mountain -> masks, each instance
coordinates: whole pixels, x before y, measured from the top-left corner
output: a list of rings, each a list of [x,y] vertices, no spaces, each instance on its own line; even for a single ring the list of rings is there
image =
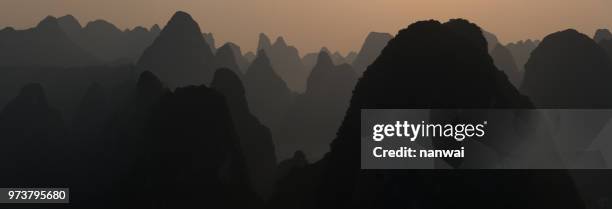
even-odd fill
[[[135,63],[146,47],[148,47],[159,33],[153,30],[149,31],[148,29],[139,26],[131,30],[126,30],[122,31],[111,23],[104,20],[97,20],[90,22],[83,28],[73,15],[67,15],[62,17],[58,18],[58,22],[65,33],[76,43],[82,48],[104,62],[122,62],[124,59],[126,63]]]
[[[0,154],[0,162],[3,168],[11,171],[9,172],[2,172],[0,181],[3,185],[12,182],[18,184],[25,184],[30,183],[40,185],[48,185],[56,183],[66,183],[60,180],[64,171],[62,171],[65,158],[63,149],[66,144],[66,131],[63,120],[59,111],[48,104],[45,92],[40,84],[27,84],[21,90],[18,95],[3,108],[0,112]]]
[[[516,88],[520,87],[522,79],[522,72],[517,69],[516,63],[512,54],[507,48],[500,44],[497,44],[494,49],[490,53],[490,54],[497,68],[505,73],[510,81]]]
[[[612,39],[612,33],[607,29],[597,29],[593,37],[594,41],[598,43],[604,40],[608,40]]]
[[[167,91],[157,77],[149,71],[144,71],[135,79],[113,88],[103,88],[98,84],[92,84],[83,100],[73,126],[77,128],[83,126],[75,123],[82,122],[89,124],[101,124],[92,129],[87,126],[78,130],[73,137],[75,143],[71,144],[71,155],[76,156],[71,167],[75,184],[70,187],[81,192],[80,198],[71,199],[71,204],[80,207],[91,207],[95,205],[103,207],[136,207],[144,202],[151,202],[148,183],[150,174],[147,164],[151,157],[151,139],[147,134],[153,109],[158,108],[161,95]],[[106,198],[107,201],[94,203],[90,200]],[[111,102],[113,97],[117,97],[115,102]],[[93,103],[97,100],[101,103]]]
[[[236,132],[240,140],[241,149],[243,150],[250,181],[254,189],[262,198],[266,199],[270,197],[274,189],[276,178],[276,160],[274,143],[269,129],[260,122],[250,111],[246,99],[245,90],[241,80],[234,71],[225,68],[221,68],[215,72],[211,87],[224,95],[229,109]]]
[[[36,27],[24,30],[15,30],[11,28],[6,28],[0,31],[0,66],[21,67],[73,67],[97,64],[99,61],[92,55],[88,53],[71,40],[69,36],[63,31],[55,17],[48,16],[37,25]]]
[[[150,31],[155,34],[159,34],[161,31],[160,27],[158,27],[160,26],[156,24],[154,25],[150,28]]]
[[[348,60],[345,57],[340,54],[340,52],[335,52],[332,54],[330,50],[328,48],[324,47],[319,51],[323,51],[330,55],[333,62],[336,65],[351,63],[353,62]],[[319,56],[319,52],[315,53],[309,53],[305,55],[302,59],[302,63],[303,63],[306,69],[311,69],[316,65],[317,61],[317,57]]]
[[[213,72],[214,56],[209,46],[201,34],[200,28],[190,15],[184,12],[176,12],[150,47],[146,49],[137,64],[144,69],[149,70],[157,75],[166,82],[168,86],[172,88],[192,84],[197,84],[208,83],[212,78]]]
[[[244,56],[243,55],[240,46],[231,42],[228,42],[227,45],[229,45],[231,48],[234,54],[235,59],[236,57],[236,62],[239,68],[243,75],[245,73],[250,63],[250,61]]]
[[[592,146],[598,136],[612,117],[610,111],[592,111],[596,109],[610,109],[612,105],[612,98],[603,95],[612,90],[610,83],[612,76],[612,64],[609,54],[591,38],[572,29],[568,29],[551,34],[545,37],[533,52],[525,67],[525,74],[521,91],[528,95],[538,108],[546,109],[552,123],[551,127],[553,135],[556,139],[556,147],[563,153],[568,153],[565,160],[571,165],[579,159],[588,155],[584,150],[589,149],[593,154],[598,154],[602,151]],[[584,201],[591,206],[604,199],[611,192],[612,184],[606,183],[605,179],[609,178],[610,172],[573,172],[574,184],[582,193]],[[578,162],[578,166],[583,164]]]
[[[294,98],[293,94],[286,83],[282,79],[274,70],[265,50],[259,50],[256,60],[254,60],[244,76],[244,83],[247,94],[247,100],[251,111],[260,121],[272,131],[272,135],[276,145],[282,143],[277,136],[278,130],[287,111]]]
[[[101,135],[105,124],[107,121],[110,114],[110,109],[111,105],[109,100],[107,97],[105,89],[99,83],[93,83],[87,90],[80,103],[76,111],[74,119],[72,121],[72,129],[75,135],[80,135],[84,138],[90,135],[97,136]]]
[[[324,154],[328,152],[330,140],[333,138],[341,123],[349,102],[352,91],[357,81],[358,77],[350,65],[346,64],[336,65],[326,50],[321,50],[316,66],[312,70],[307,82],[307,88],[305,92],[297,97],[296,100],[288,112],[282,127],[278,147],[280,159],[286,159],[292,156],[296,151],[300,150],[305,154],[307,158],[316,161],[322,158]]]
[[[283,37],[278,37],[272,45],[269,38],[264,34],[260,34],[260,37],[258,45],[258,51],[261,50],[265,51],[269,57],[273,67],[278,75],[285,81],[291,90],[298,92],[304,91],[307,74],[307,70],[305,69],[298,51],[295,47],[287,44]]]
[[[521,91],[530,97],[537,107],[551,109],[561,108],[580,109],[606,109],[612,107],[612,98],[602,96],[601,92],[612,91],[612,86],[608,85],[612,79],[612,63],[607,53],[591,38],[572,29],[568,29],[548,35],[532,53],[531,57],[526,65],[524,80]],[[582,119],[566,116],[559,116],[558,120],[567,121],[559,125],[572,124],[582,127],[588,127],[589,131],[582,131],[580,136],[573,136],[571,132],[575,133],[579,129],[565,130],[561,126],[556,132],[561,135],[564,140],[559,142],[560,149],[566,151],[584,148],[588,147],[592,139],[596,136],[612,115],[598,113],[597,116]]]
[[[348,110],[336,137],[331,144],[331,150],[323,159],[299,172],[314,176],[314,182],[299,184],[307,191],[313,191],[314,196],[296,197],[286,193],[287,199],[314,200],[313,205],[294,205],[303,208],[313,207],[324,208],[379,208],[381,203],[387,208],[403,207],[413,205],[423,208],[436,208],[459,207],[484,208],[501,203],[505,208],[522,208],[526,205],[537,207],[584,207],[577,193],[571,185],[571,181],[565,171],[509,171],[491,170],[486,172],[427,170],[411,172],[387,170],[362,170],[360,166],[361,146],[361,110],[370,108],[399,109],[446,109],[483,108],[488,109],[507,108],[520,109],[533,107],[529,100],[515,89],[504,74],[495,67],[488,53],[487,43],[479,27],[465,20],[455,19],[445,23],[430,20],[415,23],[400,31],[388,44],[374,63],[370,65],[356,85]],[[489,145],[501,152],[507,147],[493,145],[504,142],[496,138],[487,138]],[[436,141],[433,147],[444,148],[444,141]],[[503,131],[517,130],[510,127],[498,127]],[[458,165],[447,160],[450,165]],[[319,185],[312,189],[311,184]],[[320,169],[321,175],[315,174]]]
[[[600,92],[605,92],[612,89],[608,84],[612,76],[612,64],[605,50],[589,37],[574,30],[569,29],[548,35],[532,53],[532,55],[526,65],[525,78],[521,90],[532,99],[537,106],[544,108],[566,107],[579,108],[606,108],[612,105],[612,98],[607,99],[601,96]]]
[[[168,92],[161,97],[158,108],[153,110],[148,131],[145,132],[148,139],[143,148],[150,150],[150,159],[146,165],[149,172],[143,177],[148,179],[147,191],[150,203],[154,205],[166,205],[170,203],[175,207],[197,207],[201,208],[220,205],[230,208],[260,208],[262,202],[251,188],[247,174],[247,169],[244,156],[227,102],[221,93],[202,85],[176,88],[175,92]],[[162,191],[177,191],[170,194]]]
[[[482,30],[483,35],[485,38],[487,42],[488,50],[490,52],[495,49],[498,44],[500,44],[500,42],[495,34],[492,33],[484,30]]]
[[[366,69],[379,55],[382,50],[393,37],[391,34],[385,33],[371,32],[366,38],[362,47],[354,61],[352,63],[353,69],[361,75]]]
[[[268,52],[269,54],[268,49],[269,51],[272,47],[272,44],[270,39],[266,34],[262,33],[259,34],[258,45],[257,49],[258,51],[263,50],[265,50],[267,54]]]
[[[235,56],[234,50],[232,49],[231,45],[227,44],[225,44],[220,48],[218,49],[215,55],[215,65],[214,69],[226,68],[231,70],[237,74],[241,78],[243,74],[240,68],[237,64],[237,60]]]
[[[58,23],[62,29],[72,40],[76,42],[80,39],[79,34],[80,33],[82,29],[82,25],[80,23],[74,16],[70,15],[67,15],[57,18]]]
[[[531,55],[531,52],[538,46],[540,41],[536,40],[535,42],[529,39],[528,40],[522,41],[522,40],[514,43],[510,43],[506,45],[506,47],[511,53],[515,61],[520,72],[524,72],[525,68],[525,65]]]
[[[96,146],[115,154],[111,158],[118,167],[115,172],[118,178],[121,177],[121,172],[132,172],[132,170],[141,168],[133,165],[138,163],[142,163],[148,159],[150,154],[150,141],[148,134],[148,129],[151,122],[151,118],[155,110],[159,108],[161,97],[170,91],[159,79],[156,75],[149,71],[144,71],[139,76],[136,82],[131,84],[127,87],[123,87],[121,90],[127,92],[127,96],[119,102],[111,111],[109,118],[106,122],[105,126],[104,135],[97,141],[103,141],[102,145]],[[109,144],[113,146],[103,146],[103,144]],[[133,181],[135,183],[141,181]]]
[[[599,42],[599,44],[607,53],[611,61],[612,59],[612,39],[608,40],[604,40]]]
[[[134,67],[129,65],[99,65],[95,66],[90,66],[66,68],[62,67],[7,67],[0,71],[0,108],[5,105],[20,91],[20,86],[34,82],[39,83],[44,86],[47,99],[55,108],[59,109],[67,124],[72,124],[71,120],[75,118],[75,115],[83,97],[90,86],[94,83],[98,83],[109,91],[108,100],[109,104],[113,104],[116,98],[121,96],[123,90],[119,91],[115,88],[129,80],[135,80]]]
[[[214,35],[211,33],[204,33],[202,34],[204,38],[204,39],[207,43],[209,45],[210,49],[214,54],[217,50]]]

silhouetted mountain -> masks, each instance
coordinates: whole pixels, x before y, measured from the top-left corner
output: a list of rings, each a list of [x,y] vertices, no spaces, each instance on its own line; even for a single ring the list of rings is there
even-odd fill
[[[522,80],[522,72],[517,69],[516,63],[511,53],[507,48],[502,45],[498,43],[496,47],[489,53],[493,59],[494,63],[498,69],[504,72],[508,77],[510,81],[516,88],[520,87]]]
[[[275,44],[271,44],[270,39],[264,34],[260,34],[260,39],[258,45],[258,50],[264,50],[268,55],[274,69],[279,76],[286,82],[290,89],[294,91],[300,92],[304,91],[307,74],[298,51],[294,46],[291,46],[286,43],[283,37],[278,37],[274,43]]]
[[[237,74],[241,78],[243,74],[240,68],[237,64],[237,63],[234,51],[230,45],[226,44],[217,50],[217,51],[215,55],[215,67],[212,69],[227,68],[231,70]]]
[[[426,208],[466,207],[483,208],[502,203],[506,208],[522,208],[526,205],[551,208],[564,207],[578,208],[582,207],[580,198],[572,186],[566,186],[571,183],[563,171],[538,172],[518,171],[463,172],[459,171],[421,171],[411,172],[384,170],[360,170],[361,143],[360,134],[361,109],[376,108],[442,109],[451,108],[528,108],[533,107],[528,100],[516,90],[501,71],[497,70],[488,54],[487,43],[479,27],[464,20],[452,20],[443,24],[436,21],[424,21],[415,23],[400,31],[396,37],[392,39],[379,56],[363,75],[355,88],[350,105],[336,138],[331,144],[331,150],[324,159],[309,167],[313,169],[322,169],[321,182],[301,183],[306,190],[312,189],[308,184],[316,184],[313,205],[293,205],[284,207],[307,208],[311,207],[326,208],[392,208],[410,205]],[[444,149],[443,141],[434,141],[434,147]],[[488,143],[500,143],[499,139],[487,138]],[[288,199],[295,199],[290,193]],[[410,97],[400,96],[408,93]],[[300,200],[309,200],[307,196]],[[503,127],[508,131],[513,128]]]
[[[44,90],[40,84],[28,84],[23,87],[20,92],[0,113],[0,157],[0,163],[5,171],[0,174],[1,184],[18,184],[23,185],[27,184],[44,185],[52,185],[60,182],[58,180],[62,172],[62,163],[66,160],[61,149],[66,144],[64,124],[60,112],[49,105]]]
[[[266,34],[262,33],[259,34],[258,44],[257,51],[264,50],[267,52],[268,49],[269,51],[272,46],[271,40],[270,39]]]
[[[54,17],[48,16],[35,27],[30,29],[22,30],[15,30],[11,28],[6,28],[0,31],[0,66],[21,67],[70,67],[97,64],[98,60],[84,50],[71,40],[61,28],[58,23],[58,20]]]
[[[244,56],[243,55],[241,49],[238,45],[228,41],[227,46],[228,44],[231,48],[234,54],[235,59],[236,57],[236,62],[239,68],[240,72],[242,72],[242,74],[246,73],[246,69],[247,70],[250,63],[250,61]]]
[[[379,55],[382,50],[387,44],[387,42],[393,38],[392,34],[385,33],[371,32],[366,38],[362,47],[354,61],[352,63],[353,67],[357,73],[362,74],[366,69]]]
[[[59,23],[63,30],[70,38],[82,48],[103,61],[108,62],[115,62],[125,60],[126,63],[135,63],[146,47],[148,47],[159,33],[155,31],[150,31],[142,27],[137,27],[131,30],[122,31],[111,23],[103,20],[97,20],[89,22],[83,29],[77,19],[71,15],[67,15],[58,19]]]
[[[212,69],[214,62],[214,56],[209,46],[204,39],[197,23],[192,19],[190,15],[184,12],[176,12],[155,40],[152,45],[145,50],[138,63],[139,66],[156,74],[172,88],[183,85],[194,84],[208,83],[212,78],[213,73]]]
[[[316,65],[318,56],[321,51],[325,52],[330,55],[331,58],[335,66],[336,65],[345,64],[349,64],[353,62],[351,60],[350,62],[338,52],[334,52],[332,55],[331,51],[328,48],[324,47],[322,48],[321,48],[320,52],[314,53],[309,53],[305,55],[302,59],[302,63],[303,63],[306,69],[311,69]]]
[[[521,91],[530,97],[537,107],[549,109],[608,109],[612,108],[612,98],[605,96],[607,92],[611,92],[612,66],[609,55],[591,38],[572,29],[569,29],[547,35],[533,52],[531,57],[525,66],[525,74]],[[570,111],[546,110],[552,121],[551,130],[556,139],[556,146],[562,153],[571,153],[574,158],[566,157],[566,162],[572,162],[585,155],[578,152],[589,148],[601,131],[610,120],[611,114],[604,112],[583,112],[579,114],[575,114]],[[596,204],[606,198],[611,191],[612,185],[605,180],[610,177],[610,172],[572,172],[576,187],[581,190],[584,201],[590,205]],[[591,182],[599,182],[595,185]]]
[[[266,126],[270,128],[276,145],[282,143],[277,136],[282,120],[292,102],[294,95],[279,75],[274,70],[265,50],[260,50],[256,58],[251,65],[244,76],[244,83],[247,90],[247,100],[252,113]]]
[[[612,78],[612,64],[606,52],[589,37],[571,29],[551,34],[546,37],[534,51],[526,66],[525,78],[521,90],[532,99],[538,107],[547,108],[566,107],[575,108],[607,108],[612,106],[612,98],[602,97],[601,93],[612,89],[609,83]]]
[[[529,39],[525,41],[519,41],[515,43],[510,43],[505,47],[511,52],[517,66],[520,72],[524,72],[525,68],[525,65],[531,55],[531,53],[539,44],[539,40],[533,41]]]
[[[599,42],[599,44],[607,53],[611,61],[612,59],[612,39],[608,39],[610,40],[604,40]]]
[[[345,57],[344,57],[337,51],[333,53],[328,49],[328,48],[324,47],[320,50],[326,52],[331,58],[334,64],[335,65],[348,64],[346,63],[350,64],[350,63],[346,61]]]
[[[155,25],[149,30],[143,27],[136,27],[131,30],[127,30],[123,31],[123,40],[124,46],[117,49],[119,59],[123,58],[127,58],[131,63],[136,63],[146,48],[151,45],[160,32],[158,30],[160,29],[154,30],[157,25]],[[119,50],[124,50],[123,54]]]
[[[483,30],[482,31],[483,35],[485,38],[487,42],[488,50],[490,52],[495,49],[498,44],[501,44],[498,39],[496,35],[490,32]]]
[[[128,95],[117,107],[112,114],[110,119],[106,125],[105,141],[110,142],[121,150],[114,150],[123,160],[124,164],[133,165],[135,162],[142,161],[148,157],[148,147],[143,147],[150,142],[146,133],[151,117],[153,110],[157,109],[159,105],[161,96],[169,91],[159,79],[154,74],[149,71],[145,71],[140,74],[137,82],[129,87],[122,90],[129,92]],[[139,168],[129,168],[133,170]]]
[[[204,38],[204,39],[207,43],[209,45],[210,49],[214,54],[217,50],[214,35],[211,33],[204,33],[202,34]]]
[[[80,31],[81,33],[82,27],[80,23],[74,16],[70,15],[66,15],[57,19],[58,23],[64,32],[75,42],[80,39],[79,35]]]
[[[67,124],[71,124],[71,120],[75,118],[75,114],[81,102],[82,98],[92,83],[97,83],[106,88],[109,92],[109,104],[113,103],[117,97],[123,96],[121,91],[115,92],[114,88],[129,80],[135,80],[134,66],[124,65],[115,66],[105,65],[103,66],[92,66],[69,68],[53,68],[49,67],[31,68],[14,68],[6,67],[0,70],[0,108],[3,106],[19,92],[19,87],[29,83],[35,82],[45,86],[45,90],[47,98],[51,105],[60,110]]]
[[[113,61],[124,57],[117,56],[118,53],[123,53],[122,48],[123,44],[128,44],[128,42],[122,40],[123,32],[118,28],[112,24],[104,20],[97,20],[90,22],[82,29],[81,40],[74,41],[78,43],[85,49],[88,50],[99,58],[106,61]],[[130,55],[130,59],[136,60],[140,54]],[[151,43],[154,37],[153,36],[147,44]],[[142,50],[149,45],[144,45],[141,49]]]
[[[151,32],[155,34],[159,34],[161,31],[160,27],[158,27],[160,26],[156,24],[152,26],[150,30]]]
[[[77,207],[92,207],[92,205],[109,208],[126,207],[124,208],[136,207],[144,202],[151,202],[151,197],[147,185],[150,175],[148,166],[151,156],[151,140],[147,134],[148,127],[152,110],[158,107],[161,95],[166,91],[160,81],[149,71],[142,72],[137,80],[119,86],[120,92],[114,91],[109,91],[107,98],[123,94],[114,104],[94,104],[88,101],[87,97],[95,97],[100,100],[99,91],[95,84],[91,88],[84,101],[88,105],[82,105],[82,121],[92,121],[86,116],[106,118],[98,128],[102,130],[100,133],[90,129],[84,129],[78,134],[74,136],[75,142],[71,147],[76,150],[70,152],[76,157],[72,166],[75,184],[70,187],[80,192],[78,198],[71,198],[71,204]],[[92,203],[94,199],[104,199],[107,201]],[[107,113],[106,117],[101,113],[95,111],[103,111]]]
[[[173,92],[166,93],[161,99],[159,108],[153,112],[150,128],[148,132],[151,150],[151,159],[148,164],[149,172],[150,203],[159,206],[169,206],[161,208],[173,208],[222,206],[229,208],[261,208],[261,201],[250,188],[245,161],[238,137],[235,131],[230,112],[222,94],[203,85],[178,88]],[[171,193],[163,191],[176,191]]]
[[[604,40],[608,40],[612,39],[612,33],[607,29],[597,29],[593,37],[594,41],[598,43]]]
[[[269,198],[273,191],[276,179],[276,160],[274,143],[270,131],[267,127],[260,123],[258,119],[251,114],[246,99],[245,91],[242,82],[234,71],[223,68],[216,71],[211,87],[224,95],[229,108],[234,126],[240,140],[240,144],[244,154],[248,170],[249,178],[254,190],[263,198]]]
[[[89,135],[97,136],[101,135],[109,116],[111,109],[110,101],[108,101],[105,91],[101,85],[97,83],[93,83],[88,89],[76,110],[75,117],[72,121],[72,129],[74,134],[83,138],[87,137]]]
[[[534,51],[526,66],[525,76],[521,91],[530,97],[536,106],[540,108],[571,108],[575,109],[612,108],[612,98],[603,96],[601,92],[608,92],[612,91],[610,83],[612,79],[612,63],[607,53],[591,38],[574,30],[570,29],[548,35]],[[572,140],[571,132],[565,135],[566,141],[559,142],[560,149],[565,151],[586,148],[610,118],[610,115],[599,113],[597,117],[589,117],[587,121],[580,121],[576,118],[562,118],[558,120],[568,121],[561,124],[573,124],[588,127],[590,131],[581,133]],[[562,126],[556,133],[565,133]]]
[[[322,50],[318,57],[316,66],[313,69],[308,79],[307,88],[304,94],[298,96],[294,104],[288,112],[280,132],[279,141],[277,148],[280,159],[285,159],[290,157],[298,150],[303,151],[309,159],[316,161],[323,157],[323,155],[329,151],[329,144],[334,136],[340,125],[348,105],[352,91],[357,81],[358,77],[349,64],[335,65],[330,56],[326,51]]]

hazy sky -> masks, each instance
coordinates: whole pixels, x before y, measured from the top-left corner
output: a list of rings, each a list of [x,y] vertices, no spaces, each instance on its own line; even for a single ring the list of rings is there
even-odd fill
[[[61,16],[67,14],[71,14],[78,18],[83,26],[93,19],[106,19],[122,29],[139,25],[150,26],[158,22],[162,27],[176,10],[186,11],[194,17],[204,32],[213,32],[216,38],[218,46],[226,41],[232,41],[242,46],[243,50],[254,50],[260,31],[269,34],[273,39],[280,34],[291,44],[299,48],[302,55],[306,52],[317,51],[322,45],[345,53],[351,50],[358,50],[368,32],[373,31],[388,32],[394,34],[400,29],[417,20],[432,19],[446,20],[450,18],[462,17],[477,23],[483,28],[496,34],[503,43],[529,38],[540,39],[549,33],[568,28],[574,28],[591,36],[596,28],[612,28],[612,0],[232,0],[0,0],[0,27],[11,26],[18,28],[30,28],[47,15]]]

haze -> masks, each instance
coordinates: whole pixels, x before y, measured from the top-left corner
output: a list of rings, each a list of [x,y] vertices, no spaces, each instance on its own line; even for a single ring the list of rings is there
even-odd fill
[[[82,25],[94,19],[105,19],[123,29],[141,25],[148,27],[156,23],[163,26],[175,11],[182,10],[191,14],[198,22],[203,31],[214,33],[218,46],[227,41],[233,41],[248,51],[256,47],[258,35],[262,31],[274,38],[279,35],[284,36],[287,41],[301,50],[302,56],[305,52],[316,51],[322,46],[345,53],[352,50],[358,50],[367,33],[371,31],[388,32],[394,34],[400,29],[417,20],[432,19],[446,20],[450,18],[461,17],[475,22],[485,29],[495,33],[503,43],[529,38],[540,39],[547,34],[571,27],[590,35],[598,28],[608,28],[612,26],[611,1],[603,0],[440,0],[415,1],[403,0],[311,0],[305,1],[289,0],[122,0],[0,0],[0,28],[11,26],[18,28],[30,28],[47,15],[61,16],[71,14],[78,18]]]

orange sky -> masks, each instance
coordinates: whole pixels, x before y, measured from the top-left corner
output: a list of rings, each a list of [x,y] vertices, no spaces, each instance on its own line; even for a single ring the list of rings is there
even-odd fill
[[[430,19],[446,20],[450,18],[461,17],[469,19],[484,28],[498,35],[503,43],[528,38],[540,39],[547,34],[571,27],[591,36],[596,28],[612,28],[612,1],[608,0],[422,0],[418,1],[412,0],[0,0],[0,27],[11,26],[18,28],[31,27],[47,15],[61,16],[67,14],[72,14],[84,24],[94,19],[106,19],[121,28],[132,27],[139,25],[149,26],[156,23],[165,24],[174,11],[183,10],[191,14],[199,23],[204,32],[214,32],[218,45],[229,40],[237,43],[247,50],[254,50],[259,32],[266,32],[273,38],[282,34],[289,43],[298,47],[302,53],[316,51],[322,46],[345,53],[351,50],[358,50],[367,33],[371,31],[389,32],[394,34],[400,29],[417,20]]]

